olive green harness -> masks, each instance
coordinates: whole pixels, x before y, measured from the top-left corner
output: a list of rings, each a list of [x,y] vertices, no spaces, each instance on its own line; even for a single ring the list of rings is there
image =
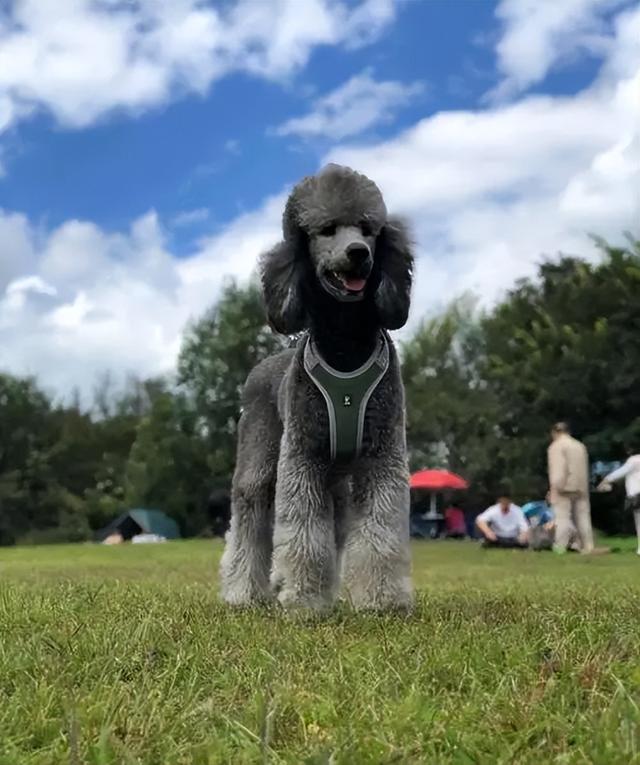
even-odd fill
[[[378,344],[371,357],[357,370],[347,373],[335,370],[322,359],[310,338],[307,339],[304,351],[304,368],[326,401],[329,420],[331,460],[347,460],[359,456],[362,446],[365,414],[368,402],[374,390],[388,369],[389,363],[389,348],[385,335],[381,334]]]

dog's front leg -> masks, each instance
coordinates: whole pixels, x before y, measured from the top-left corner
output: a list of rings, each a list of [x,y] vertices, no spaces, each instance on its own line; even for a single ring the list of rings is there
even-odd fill
[[[402,452],[395,456],[364,461],[354,474],[352,515],[346,538],[342,567],[342,575],[347,597],[356,609],[393,610],[405,610],[411,607],[413,600],[409,538],[409,487],[406,460]]]
[[[289,446],[285,435],[279,463],[276,487],[273,565],[271,580],[279,601],[284,607],[317,610],[327,609],[335,600],[336,551],[332,503],[327,487],[326,465],[316,463]]]
[[[236,464],[232,487],[232,516],[220,568],[222,598],[232,606],[251,606],[270,601],[272,595],[269,582],[272,548],[273,491],[275,481],[279,440],[282,429],[275,409],[258,400],[249,402],[239,422],[238,448]]]
[[[271,558],[271,511],[268,485],[250,484],[243,475],[234,481],[232,496],[232,517],[220,566],[221,592],[223,599],[232,606],[249,606],[267,602],[271,599],[269,583],[269,574]]]

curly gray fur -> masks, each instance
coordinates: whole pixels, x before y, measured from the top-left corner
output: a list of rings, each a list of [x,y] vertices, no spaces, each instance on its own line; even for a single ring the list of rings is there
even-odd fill
[[[371,396],[366,411],[361,454],[347,463],[331,462],[329,444],[329,421],[325,402],[303,365],[304,342],[264,361],[252,371],[245,386],[232,495],[232,520],[221,565],[222,597],[232,605],[251,605],[276,599],[286,607],[322,610],[332,605],[341,587],[353,607],[368,609],[407,609],[412,603],[409,542],[409,494],[405,431],[404,394],[397,355],[387,335],[390,351],[389,368]],[[381,332],[402,327],[408,316],[412,278],[413,258],[408,233],[403,221],[388,216],[382,196],[374,182],[348,168],[330,165],[317,175],[303,180],[291,192],[283,216],[283,241],[261,257],[261,276],[268,318],[275,330],[288,335],[306,330],[326,362],[343,373],[357,369],[373,352]]]

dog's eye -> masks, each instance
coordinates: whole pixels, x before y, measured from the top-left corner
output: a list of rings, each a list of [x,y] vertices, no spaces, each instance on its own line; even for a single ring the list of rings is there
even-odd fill
[[[372,233],[372,228],[370,224],[366,221],[362,221],[360,224],[360,228],[363,235],[366,236],[370,236]]]
[[[320,231],[320,236],[331,236],[335,235],[336,231],[336,223],[332,223],[324,226]]]

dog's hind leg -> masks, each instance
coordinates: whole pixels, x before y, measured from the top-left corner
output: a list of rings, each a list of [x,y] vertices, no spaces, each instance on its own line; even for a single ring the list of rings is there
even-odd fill
[[[333,500],[327,486],[326,466],[317,464],[296,451],[290,442],[285,431],[278,468],[275,503],[274,550],[272,576],[272,585],[281,604],[288,608],[298,608],[314,610],[324,610],[334,602],[336,591],[336,550],[333,514]]]
[[[345,544],[342,571],[344,585],[348,598],[356,609],[395,610],[409,609],[413,602],[409,538],[409,493],[408,472],[404,455],[400,453],[394,457],[389,455],[383,459],[366,461],[354,475],[353,508]]]
[[[251,605],[269,600],[271,596],[269,581],[272,549],[273,499],[281,426],[275,407],[263,401],[247,407],[239,422],[237,463],[232,486],[232,516],[220,569],[222,599],[233,605]]]

